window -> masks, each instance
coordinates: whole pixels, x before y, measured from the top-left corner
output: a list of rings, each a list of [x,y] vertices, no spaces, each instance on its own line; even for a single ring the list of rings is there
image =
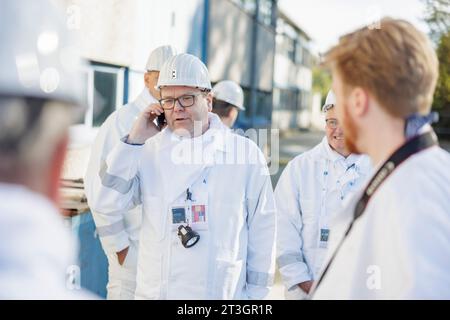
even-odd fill
[[[258,18],[259,22],[260,22],[267,26],[272,26],[273,24],[272,18],[275,7],[273,0],[259,0],[259,14]]]
[[[298,90],[296,89],[283,89],[277,88],[275,89],[274,90],[274,97],[275,97],[274,101],[275,107],[276,109],[287,110],[296,110],[298,106],[297,100],[298,94]]]
[[[86,69],[86,76],[88,87],[87,91],[88,108],[85,114],[84,124],[90,127],[97,127],[101,125],[111,113],[123,104],[124,90],[124,82],[125,68],[117,66],[98,64],[94,62]]]
[[[303,63],[303,59],[304,53],[303,55],[304,50],[300,42],[297,42],[296,45],[296,56],[295,60],[297,64]]]
[[[296,42],[285,34],[283,34],[278,36],[277,47],[276,49],[278,54],[287,57],[292,61],[295,62],[296,52]]]
[[[299,94],[299,103],[298,101],[299,110],[306,110],[310,109],[311,103],[311,93],[307,91],[301,90]]]
[[[274,0],[232,0],[232,2],[236,4],[252,17],[256,16],[257,1],[259,2],[258,11],[258,21],[263,24],[267,26],[275,26],[272,18],[274,14],[273,13],[276,7]]]
[[[258,0],[231,0],[240,7],[251,16],[255,16],[256,10],[256,1]]]
[[[272,110],[272,96],[271,92],[267,92],[259,91],[257,92],[256,103],[256,115],[268,119]]]

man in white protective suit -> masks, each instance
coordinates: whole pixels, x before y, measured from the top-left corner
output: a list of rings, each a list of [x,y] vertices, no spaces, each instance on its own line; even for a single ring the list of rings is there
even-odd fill
[[[267,295],[273,280],[275,261],[275,242],[276,222],[273,192],[267,166],[259,148],[250,140],[232,133],[220,120],[217,115],[210,113],[212,105],[211,85],[207,68],[197,57],[187,54],[179,54],[169,59],[162,67],[157,86],[161,93],[160,108],[156,109],[149,107],[139,116],[129,134],[118,141],[107,157],[105,170],[100,171],[102,186],[92,202],[94,210],[105,215],[114,215],[142,203],[143,214],[138,261],[136,299],[262,299]],[[152,121],[163,112],[167,121],[167,127],[163,131]]]
[[[332,230],[329,220],[342,208],[343,202],[361,186],[371,171],[370,159],[366,156],[352,154],[344,147],[344,133],[336,117],[336,103],[334,94],[331,90],[327,96],[323,110],[325,114],[325,125],[326,135],[320,144],[290,161],[282,174],[275,190],[278,218],[277,249],[277,264],[285,286],[285,298],[290,299],[301,299],[306,298],[314,279],[316,279],[327,252],[329,234]]]
[[[105,215],[100,212],[92,211],[98,234],[108,260],[108,275],[107,298],[114,300],[127,300],[134,299],[136,284],[137,254],[139,233],[142,217],[142,209],[140,205],[130,210],[114,215]],[[84,184],[89,205],[101,187],[99,172],[105,165],[106,158],[118,140],[129,132],[134,122],[141,112],[149,106],[159,104],[160,95],[156,88],[160,70],[163,63],[175,54],[175,50],[172,46],[166,45],[154,49],[150,54],[146,66],[146,71],[144,78],[145,87],[136,99],[112,113],[101,126],[92,147],[88,167],[85,175]]]

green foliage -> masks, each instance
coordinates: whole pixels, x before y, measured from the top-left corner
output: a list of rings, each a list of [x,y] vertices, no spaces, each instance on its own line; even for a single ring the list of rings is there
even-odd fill
[[[425,11],[425,15],[423,20],[427,23],[430,30],[430,36],[435,43],[438,43],[442,35],[446,33],[450,30],[450,0],[422,0],[426,7]]]
[[[450,31],[443,35],[442,34],[437,50],[437,54],[439,62],[439,76],[434,96],[434,101],[433,105],[435,109],[440,110],[444,109],[446,106],[450,109]],[[446,110],[446,111],[450,112],[450,110]]]
[[[323,105],[325,101],[328,92],[331,88],[331,74],[326,70],[318,66],[314,66],[316,67],[313,67],[313,90],[314,92],[318,92],[321,94],[322,104]]]
[[[433,109],[439,112],[440,116],[440,120],[436,125],[437,132],[448,133],[450,129],[450,0],[422,0],[426,7],[424,19],[427,23],[430,30],[429,35],[437,47],[436,52],[439,62],[439,75],[433,101]]]

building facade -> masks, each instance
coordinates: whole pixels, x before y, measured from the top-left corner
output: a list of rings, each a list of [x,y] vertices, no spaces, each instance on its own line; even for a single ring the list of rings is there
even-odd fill
[[[78,34],[80,45],[78,49],[80,53],[88,62],[86,74],[88,109],[84,118],[79,120],[79,125],[95,130],[113,111],[137,96],[143,87],[143,76],[146,60],[152,49],[161,45],[170,44],[177,48],[178,52],[192,53],[202,59],[208,67],[213,84],[224,79],[234,80],[244,88],[246,111],[239,116],[238,123],[243,127],[260,126],[269,127],[271,118],[276,30],[275,30],[277,10],[276,0],[85,0],[62,0],[63,7],[66,12],[68,26]]]
[[[313,83],[312,69],[314,62],[314,57],[311,51],[311,38],[294,22],[283,12],[279,10],[277,25],[275,65],[273,97],[273,104],[272,127],[281,129],[300,128],[309,128],[311,124],[313,111],[312,81]]]

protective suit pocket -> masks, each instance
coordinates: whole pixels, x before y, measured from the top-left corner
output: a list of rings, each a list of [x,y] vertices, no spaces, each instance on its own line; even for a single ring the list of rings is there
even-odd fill
[[[138,250],[138,245],[132,241],[131,240],[130,245],[126,257],[122,265],[123,268],[130,269],[135,269],[137,264]]]
[[[143,203],[145,219],[147,219],[151,228],[151,236],[153,235],[156,239],[158,241],[162,240],[165,237],[166,233],[167,213],[164,206],[162,198],[152,195],[148,195],[144,194],[142,199]]]

